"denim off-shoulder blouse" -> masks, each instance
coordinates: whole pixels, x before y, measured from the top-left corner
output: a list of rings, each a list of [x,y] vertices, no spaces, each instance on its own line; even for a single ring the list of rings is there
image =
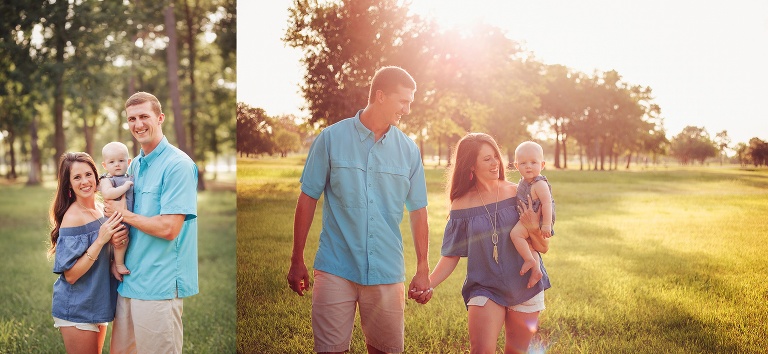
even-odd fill
[[[110,274],[111,249],[107,244],[103,247],[90,269],[73,284],[69,284],[66,280],[63,273],[74,266],[77,261],[97,238],[101,224],[97,219],[83,226],[60,228],[56,248],[53,272],[60,275],[53,285],[52,314],[54,317],[77,323],[96,323],[111,322],[115,314],[118,281]],[[100,222],[105,222],[107,218],[102,218]]]
[[[497,231],[499,235],[498,245],[498,264],[493,259],[492,227],[491,218],[496,211],[495,203],[464,209],[450,211],[450,217],[445,229],[441,255],[446,256],[458,256],[467,258],[467,275],[462,290],[462,294],[465,305],[472,297],[485,296],[502,306],[509,307],[525,302],[540,292],[551,287],[550,281],[542,260],[540,266],[544,277],[531,288],[527,288],[530,271],[521,276],[519,272],[524,261],[515,248],[509,236],[511,230],[518,221],[517,198],[513,197],[498,202]]]

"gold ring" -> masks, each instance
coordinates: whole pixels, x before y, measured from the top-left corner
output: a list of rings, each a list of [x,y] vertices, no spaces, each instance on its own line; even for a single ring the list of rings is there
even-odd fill
[[[123,246],[126,242],[126,240],[122,240],[121,244],[122,242]]]

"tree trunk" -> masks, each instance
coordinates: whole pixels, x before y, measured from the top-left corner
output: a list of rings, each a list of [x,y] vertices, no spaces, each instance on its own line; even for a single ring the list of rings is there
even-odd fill
[[[38,145],[37,124],[36,115],[33,113],[30,125],[30,151],[31,155],[29,172],[28,176],[27,185],[40,185],[42,181],[41,178],[42,174],[41,167],[41,161],[40,150]]]
[[[83,106],[83,130],[85,142],[85,152],[94,157],[94,160],[99,160],[93,156],[93,152],[94,148],[93,147],[93,143],[94,137],[93,139],[94,131],[93,126],[89,125],[87,117],[88,115],[88,110],[85,104]]]
[[[566,169],[568,168],[567,164],[568,160],[567,149],[567,136],[564,132],[561,136],[562,141],[563,157],[563,168]]]
[[[630,151],[627,156],[627,163],[625,169],[629,169],[630,168],[630,164],[632,155],[631,151]]]
[[[55,123],[54,144],[55,149],[54,164],[58,164],[59,157],[65,152],[66,146],[63,123],[64,98],[63,89],[63,78],[65,69],[64,56],[65,42],[61,33],[56,35],[56,56],[54,72],[54,119]],[[57,28],[56,31],[63,31],[63,25],[61,29]]]
[[[6,176],[8,180],[14,180],[17,178],[16,167],[16,160],[14,143],[15,141],[15,130],[12,123],[7,131],[8,134],[6,140],[8,141],[9,149],[8,153],[10,158],[10,169]]]
[[[187,1],[185,0],[185,16],[187,24],[187,30],[188,58],[190,67],[189,71],[190,89],[190,118],[188,122],[190,131],[190,144],[188,154],[193,161],[197,160],[195,152],[196,145],[196,110],[197,104],[195,78],[196,56],[196,44],[195,37],[196,27],[195,25],[197,16],[193,14]],[[205,168],[199,170],[198,177],[198,190],[202,191],[206,189],[204,176]],[[195,11],[199,10],[199,2],[195,0]]]
[[[555,140],[554,163],[554,167],[558,169],[562,168],[561,167],[560,160],[560,143],[561,129],[560,120],[561,119],[557,118],[555,124],[556,139]]]
[[[168,38],[168,47],[166,48],[167,72],[170,98],[172,103],[172,109],[174,117],[174,125],[178,148],[185,152],[191,157],[192,155],[186,141],[186,134],[180,100],[178,69],[178,41],[176,31],[176,22],[173,4],[169,3],[164,12],[166,31]]]

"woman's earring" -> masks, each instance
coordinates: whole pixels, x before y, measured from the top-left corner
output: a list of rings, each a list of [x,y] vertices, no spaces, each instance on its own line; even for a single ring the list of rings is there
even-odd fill
[[[69,189],[68,192],[68,196],[71,200],[72,196],[72,189]]]
[[[470,181],[474,180],[473,179],[473,173],[474,172],[470,171],[469,178]]]

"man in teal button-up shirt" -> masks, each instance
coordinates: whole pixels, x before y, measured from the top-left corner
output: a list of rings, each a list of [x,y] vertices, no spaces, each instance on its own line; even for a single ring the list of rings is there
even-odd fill
[[[111,352],[116,353],[181,353],[183,345],[182,298],[198,294],[197,229],[197,187],[198,171],[196,165],[184,152],[170,144],[161,129],[164,119],[159,102],[155,96],[143,91],[130,96],[125,105],[129,129],[141,146],[141,152],[128,169],[134,177],[134,200],[133,213],[125,209],[125,197],[119,201],[107,201],[108,207],[122,213],[125,222],[131,225],[125,262],[131,273],[122,277],[122,282],[118,288],[118,300],[111,341]],[[123,238],[115,237],[112,242],[117,247],[125,247]],[[113,271],[114,275],[119,278],[120,274]]]
[[[404,70],[397,67],[386,67],[377,71],[372,80],[368,105],[354,116],[327,127],[316,139],[310,150],[301,179],[301,191],[295,213],[293,254],[287,279],[292,290],[303,296],[310,282],[304,258],[304,248],[318,200],[324,194],[322,231],[314,264],[315,274],[312,320],[315,343],[314,350],[318,352],[340,352],[348,350],[356,305],[360,310],[361,321],[369,353],[402,352],[404,333],[403,319],[405,274],[402,237],[400,230],[404,206],[409,210],[417,258],[417,270],[409,286],[409,295],[424,304],[431,296],[428,259],[427,193],[423,166],[417,145],[395,126],[402,116],[409,114],[416,87],[415,80]]]

